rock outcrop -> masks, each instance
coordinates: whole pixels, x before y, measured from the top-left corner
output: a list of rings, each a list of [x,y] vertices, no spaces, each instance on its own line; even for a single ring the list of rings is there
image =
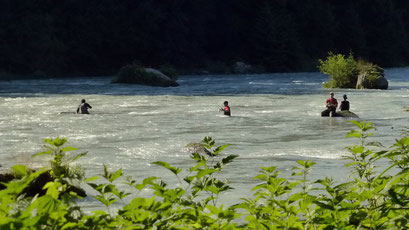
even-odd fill
[[[388,87],[388,82],[386,78],[384,76],[384,70],[380,67],[375,65],[370,69],[358,75],[356,86],[356,89],[387,89]]]
[[[207,156],[213,156],[211,152],[204,147],[199,143],[188,143],[183,149],[183,151],[193,154],[191,153],[197,153],[203,156],[209,157]]]
[[[38,194],[40,196],[45,195],[47,191],[42,188],[49,182],[55,181],[54,180],[54,179],[50,174],[49,172],[45,172],[40,175],[25,188],[22,192],[25,196],[33,197]],[[73,186],[68,185],[67,191],[65,192],[75,192],[78,196],[85,197],[87,196],[85,190],[79,187]],[[6,183],[19,178],[10,173],[4,173],[0,174],[0,182]],[[0,183],[0,190],[2,190],[6,188],[3,184]]]
[[[331,112],[326,113],[326,111],[323,111],[321,114],[322,117],[340,117],[355,118],[359,118],[359,116],[352,112],[348,110],[344,110],[342,111],[337,111],[336,113],[332,114],[331,113]]]
[[[127,65],[122,67],[112,81],[112,83],[118,83],[137,84],[153,86],[167,87],[172,86],[178,86],[177,80],[172,79],[164,74],[160,71],[152,68],[146,68],[140,67],[136,65]]]
[[[239,74],[247,74],[252,72],[252,66],[243,62],[236,62],[234,66],[234,73]]]
[[[346,117],[355,118],[359,118],[359,116],[352,112],[347,110],[342,110],[344,111],[338,111],[337,114],[339,114],[340,117]]]

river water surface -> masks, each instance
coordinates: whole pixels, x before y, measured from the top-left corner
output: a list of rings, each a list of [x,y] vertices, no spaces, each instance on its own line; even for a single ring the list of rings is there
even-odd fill
[[[125,174],[139,181],[148,176],[162,177],[171,183],[178,183],[167,171],[151,162],[164,161],[184,169],[192,166],[193,162],[184,148],[187,143],[199,142],[206,136],[213,136],[218,144],[232,144],[222,153],[240,155],[225,171],[221,176],[229,180],[235,189],[220,198],[222,202],[231,204],[239,201],[239,197],[248,197],[256,183],[253,178],[263,166],[277,166],[284,176],[290,177],[291,169],[297,160],[310,160],[317,162],[311,174],[312,179],[324,176],[346,181],[348,172],[344,167],[345,162],[341,157],[347,154],[345,147],[356,143],[356,139],[345,139],[346,133],[355,128],[348,118],[320,118],[329,91],[321,86],[328,77],[318,73],[293,73],[286,74],[181,76],[178,81],[181,86],[172,88],[160,88],[136,85],[110,84],[110,77],[10,81],[0,83],[0,163],[4,169],[15,164],[24,163],[37,167],[45,163],[31,158],[32,154],[42,151],[43,138],[66,137],[71,145],[89,153],[78,161],[89,176],[102,174],[104,162],[112,170],[122,168]],[[340,101],[343,94],[347,94],[353,111],[363,120],[372,121],[376,127],[372,141],[380,141],[388,147],[402,133],[398,130],[409,126],[409,112],[404,110],[409,104],[409,68],[386,69],[386,76],[389,81],[389,90],[362,90],[344,89],[334,90],[336,98]],[[73,115],[82,97],[92,106],[91,115]],[[225,99],[229,101],[233,117],[225,117],[218,111]],[[85,206],[91,207],[97,203],[90,196],[83,201]]]

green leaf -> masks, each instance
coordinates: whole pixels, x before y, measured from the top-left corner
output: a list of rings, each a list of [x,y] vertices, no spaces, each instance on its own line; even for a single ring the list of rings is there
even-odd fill
[[[166,162],[161,161],[157,161],[152,163],[153,164],[159,165],[168,169],[174,173],[176,175],[182,171],[182,169],[171,166]]]
[[[62,138],[62,139],[58,137],[57,138],[53,140],[51,139],[44,139],[45,142],[53,146],[58,147],[59,147],[65,144],[67,140],[65,139],[67,138]]]
[[[15,165],[10,168],[13,170],[13,174],[17,176],[25,176],[27,174],[28,170],[28,168],[24,165]]]
[[[363,127],[363,123],[359,122],[360,121],[350,120],[352,121],[348,121],[350,122],[357,126],[357,127],[362,128]]]
[[[106,206],[108,207],[109,206],[113,203],[117,201],[117,199],[115,198],[104,198],[106,197],[102,195],[98,195],[94,197]]]
[[[64,225],[63,226],[61,229],[61,230],[70,229],[75,229],[76,226],[78,226],[78,223],[68,222],[70,223],[67,223]]]
[[[56,199],[49,195],[44,195],[36,200],[35,202],[37,206],[37,211],[40,215],[43,214],[50,213],[55,212],[60,202],[58,199]]]
[[[260,174],[256,176],[252,179],[257,180],[261,180],[266,181],[268,178],[268,176],[264,174]]]
[[[213,153],[213,155],[217,155],[221,152],[226,148],[231,145],[229,144],[225,144],[227,145],[224,145],[217,147]]]
[[[97,176],[93,176],[93,177],[88,178],[84,181],[86,182],[90,182],[98,179],[100,178]]]
[[[73,147],[67,146],[69,147],[65,147],[60,150],[61,152],[65,152],[78,150],[78,149]]]
[[[219,213],[219,209],[216,207],[212,205],[206,205],[206,208],[210,210],[210,212],[216,215],[220,214]]]
[[[186,176],[184,179],[184,181],[188,183],[189,184],[195,179],[193,178],[197,178],[194,176]]]
[[[348,133],[346,137],[348,138],[353,137],[355,137],[360,138],[364,136],[360,133],[356,131],[350,131],[352,132]]]
[[[104,211],[97,210],[95,211],[91,211],[91,213],[93,213],[98,216],[104,216],[108,214]]]
[[[31,227],[35,226],[41,219],[43,217],[39,216],[34,216],[36,217],[31,216],[33,217],[28,218],[23,221],[24,226],[26,227],[30,226]],[[1,226],[1,222],[0,220],[0,224]]]
[[[109,181],[112,182],[119,178],[119,177],[123,175],[122,173],[122,169],[120,169],[118,170],[114,173],[109,176]]]
[[[384,146],[379,142],[369,142],[365,145],[369,146],[382,147],[386,147]]]
[[[159,179],[158,177],[147,177],[149,178],[145,178],[142,183],[143,184],[138,184],[134,185],[135,188],[141,191],[142,189],[146,187],[146,185],[150,184],[153,185],[153,181]]]
[[[109,172],[106,164],[103,164],[104,168],[104,172],[103,177],[108,180],[109,180]]]
[[[222,159],[222,163],[225,165],[232,162],[234,159],[238,157],[238,155],[230,155]]]
[[[40,152],[38,153],[33,155],[32,158],[42,155],[49,154],[53,154],[53,151],[49,150],[50,151]]]
[[[58,198],[60,194],[59,189],[62,185],[61,183],[55,182],[49,182],[42,188],[47,190],[46,194],[49,195],[55,199],[59,199]]]
[[[197,178],[200,178],[210,174],[214,174],[213,173],[219,170],[213,169],[198,169]]]
[[[81,157],[85,156],[87,153],[88,152],[84,152],[84,153],[79,154],[70,161],[75,161]]]

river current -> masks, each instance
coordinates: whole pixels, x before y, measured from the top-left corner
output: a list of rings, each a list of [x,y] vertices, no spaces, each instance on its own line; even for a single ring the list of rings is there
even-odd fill
[[[344,137],[354,126],[348,118],[324,118],[319,116],[324,107],[329,90],[322,87],[322,82],[328,80],[327,76],[317,73],[284,73],[280,74],[180,76],[179,87],[166,88],[121,84],[110,84],[110,77],[10,81],[0,83],[0,165],[3,170],[15,164],[28,164],[33,167],[43,166],[45,161],[31,158],[33,154],[43,150],[43,138],[67,137],[69,145],[89,153],[79,161],[88,176],[102,175],[104,163],[112,170],[123,169],[124,174],[139,181],[148,176],[163,177],[171,186],[178,181],[164,169],[150,162],[165,161],[184,169],[194,165],[184,147],[187,143],[200,142],[206,135],[215,138],[217,144],[232,144],[222,153],[240,155],[220,176],[231,181],[231,186],[235,189],[220,197],[220,201],[232,204],[240,201],[239,197],[248,197],[256,183],[252,178],[258,174],[260,167],[276,165],[285,177],[291,178],[291,170],[299,159],[317,162],[311,174],[311,180],[327,176],[342,180],[348,180],[348,170],[344,169],[345,161],[341,158],[348,153],[345,147],[358,142]],[[351,110],[363,120],[372,122],[377,126],[371,141],[379,141],[389,147],[401,134],[400,130],[409,126],[409,112],[405,111],[409,104],[409,68],[386,69],[385,75],[389,82],[389,90],[334,89],[335,97],[341,102],[343,94],[347,94],[351,105]],[[92,107],[90,115],[77,115],[73,113],[83,97]],[[226,99],[232,109],[232,117],[225,117],[219,110]],[[83,202],[85,206],[92,207],[96,202],[89,196]],[[85,185],[86,190],[93,194]]]

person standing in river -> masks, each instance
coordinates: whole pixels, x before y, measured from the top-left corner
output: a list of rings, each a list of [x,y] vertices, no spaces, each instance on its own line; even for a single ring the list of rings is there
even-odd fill
[[[231,112],[230,108],[228,104],[228,101],[224,101],[224,108],[221,108],[220,111],[224,111],[224,115],[229,116],[231,116]]]
[[[89,113],[88,109],[92,109],[92,107],[87,103],[85,99],[82,99],[80,104],[77,109],[76,113],[79,114],[89,114]]]

